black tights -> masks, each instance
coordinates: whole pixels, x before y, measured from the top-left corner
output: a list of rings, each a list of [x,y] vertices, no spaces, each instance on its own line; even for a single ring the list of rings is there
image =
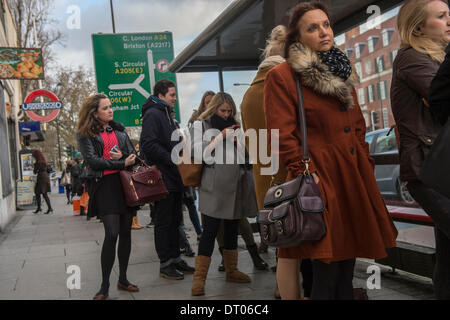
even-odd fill
[[[316,259],[312,262],[313,270],[312,300],[353,300],[353,288],[352,284],[355,262],[356,259],[352,259],[348,260],[340,261],[328,264]]]
[[[118,253],[119,265],[119,280],[122,284],[127,285],[129,284],[126,275],[131,249],[131,228],[133,215],[129,214],[125,214],[123,215],[106,215],[102,217],[105,231],[105,237],[101,253],[102,281],[101,292],[106,293],[109,288],[109,279],[114,264],[117,238],[119,237]]]
[[[42,195],[48,207],[48,209],[49,209],[53,208],[51,206],[50,200],[47,193],[43,193]],[[36,194],[36,198],[38,209],[41,209],[41,198],[40,194]]]
[[[215,239],[222,220],[204,215],[202,213],[203,227],[203,231],[202,236],[200,239],[198,250],[198,255],[201,255],[211,257],[214,249]],[[237,249],[238,228],[240,219],[235,220],[223,220],[224,228],[224,248],[228,250],[233,250]]]

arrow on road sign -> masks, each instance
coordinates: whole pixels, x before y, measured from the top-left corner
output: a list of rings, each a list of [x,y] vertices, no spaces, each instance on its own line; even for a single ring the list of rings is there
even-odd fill
[[[144,80],[145,76],[144,74],[141,74],[133,83],[129,84],[119,84],[109,85],[108,89],[113,90],[136,89],[134,90],[136,90],[143,95],[146,99],[150,97],[150,93],[147,92],[144,88],[140,86],[140,83]]]

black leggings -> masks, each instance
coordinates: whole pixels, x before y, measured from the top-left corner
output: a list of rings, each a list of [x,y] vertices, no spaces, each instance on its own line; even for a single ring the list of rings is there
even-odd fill
[[[129,285],[126,275],[131,249],[131,228],[133,215],[129,214],[125,214],[123,215],[106,215],[102,217],[105,233],[105,237],[101,253],[102,281],[102,290],[106,292],[109,288],[109,279],[114,264],[117,238],[119,237],[118,253],[119,265],[119,280],[123,285]]]
[[[214,250],[215,239],[221,222],[222,220],[224,224],[224,249],[231,250],[237,249],[238,227],[239,223],[239,219],[235,220],[224,220],[211,217],[202,214],[203,226],[203,232],[199,242],[198,255],[206,256],[211,257]]]

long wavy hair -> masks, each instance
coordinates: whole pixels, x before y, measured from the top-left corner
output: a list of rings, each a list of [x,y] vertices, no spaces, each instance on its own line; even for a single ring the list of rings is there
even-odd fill
[[[427,4],[434,1],[442,1],[448,5],[448,0],[408,0],[401,8],[398,15],[397,25],[401,41],[401,46],[402,48],[410,46],[417,51],[426,54],[436,61],[442,63],[445,57],[445,49],[448,43],[444,41],[440,42],[436,42],[419,31],[420,27],[424,26],[428,17],[428,13],[426,9]]]
[[[214,96],[210,102],[206,110],[200,115],[198,119],[203,120],[207,120],[209,119],[216,113],[217,109],[225,103],[227,103],[231,106],[232,110],[231,116],[237,121],[236,116],[237,113],[237,109],[234,101],[232,97],[228,93],[220,92],[215,95]]]
[[[199,106],[197,110],[194,112],[189,120],[188,125],[190,125],[196,121],[199,117],[206,109],[205,101],[208,96],[213,96],[216,94],[212,91],[207,91],[204,93]]]
[[[37,163],[41,163],[45,165],[47,165],[46,159],[45,158],[43,154],[40,150],[35,150],[32,152],[32,156],[36,159]]]
[[[100,93],[90,96],[85,99],[81,108],[79,112],[78,131],[82,137],[94,136],[101,131],[102,125],[100,121],[95,118],[94,114],[98,109],[100,100],[104,99],[108,99],[107,95]]]

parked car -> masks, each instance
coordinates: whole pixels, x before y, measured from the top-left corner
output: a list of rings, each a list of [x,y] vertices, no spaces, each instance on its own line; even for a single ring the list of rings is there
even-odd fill
[[[400,164],[392,164],[388,165],[375,165],[375,175],[377,183],[383,198],[388,199],[400,200],[406,203],[411,204],[415,202],[406,187],[402,186],[402,183],[399,177],[400,173]],[[394,154],[398,154],[398,149],[395,131],[389,128],[385,128],[367,133],[365,140],[369,143],[370,153],[371,155]]]

